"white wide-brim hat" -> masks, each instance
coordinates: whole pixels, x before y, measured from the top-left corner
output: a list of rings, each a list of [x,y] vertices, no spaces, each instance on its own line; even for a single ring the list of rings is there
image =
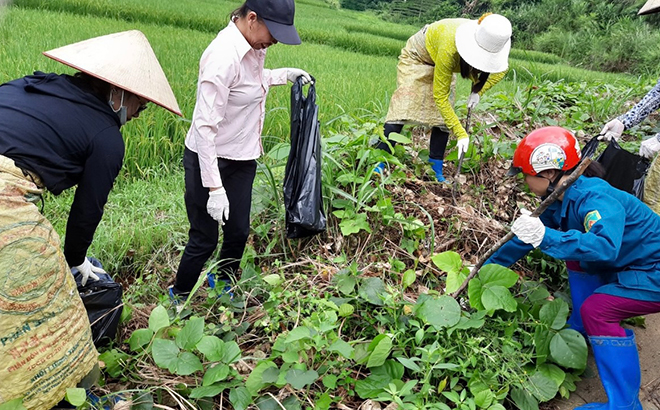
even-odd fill
[[[649,0],[642,6],[643,7],[639,10],[638,15],[642,15],[649,14],[656,12],[660,10],[660,0]]]
[[[477,20],[470,20],[460,25],[457,29],[455,37],[455,42],[459,55],[471,66],[483,72],[492,73],[499,73],[508,69],[508,59],[511,43],[512,27],[508,19],[502,15],[490,14]]]
[[[153,50],[144,34],[137,30],[130,30],[89,39],[44,52],[46,56],[82,72],[86,73],[150,101],[178,115],[182,116],[180,109],[175,96]]]

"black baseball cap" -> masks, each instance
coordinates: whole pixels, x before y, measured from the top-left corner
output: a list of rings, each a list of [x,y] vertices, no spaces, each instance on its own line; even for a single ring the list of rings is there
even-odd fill
[[[301,41],[294,24],[295,5],[293,0],[247,0],[245,4],[249,9],[253,11],[262,19],[263,19],[273,38],[281,43],[291,45],[299,45]]]

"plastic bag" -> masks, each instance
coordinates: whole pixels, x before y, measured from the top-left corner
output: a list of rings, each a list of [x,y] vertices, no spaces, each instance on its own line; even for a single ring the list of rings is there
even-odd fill
[[[300,76],[291,87],[291,147],[286,167],[283,187],[286,216],[287,238],[301,238],[310,236],[324,231],[326,227],[326,218],[323,208],[323,204],[321,184],[321,154],[320,131],[318,116],[318,109],[314,81],[309,86],[307,97],[303,95],[303,86]]]
[[[72,272],[76,281],[78,292],[81,298],[91,325],[93,343],[97,348],[105,345],[115,337],[122,311],[122,298],[123,290],[120,284],[116,283],[107,273],[98,273],[99,280],[89,279],[84,287],[81,284],[82,277],[75,267]],[[92,265],[102,268],[102,265],[96,258],[89,258]]]
[[[643,157],[625,150],[613,138],[607,147],[599,156],[597,160],[605,169],[606,173],[603,179],[607,181],[614,187],[632,194],[638,198],[643,200],[644,192],[644,181],[651,162]],[[599,141],[596,136],[586,144],[583,150],[583,155],[587,155],[596,149]]]

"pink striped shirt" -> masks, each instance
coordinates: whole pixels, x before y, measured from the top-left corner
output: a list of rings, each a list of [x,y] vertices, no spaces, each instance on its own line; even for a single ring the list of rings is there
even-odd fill
[[[258,158],[262,154],[261,137],[265,112],[266,97],[270,86],[287,84],[287,72],[286,68],[270,70],[263,68],[267,50],[256,50],[252,48],[234,23],[230,22],[209,45],[201,57],[196,102],[191,126],[185,140],[185,146],[199,155],[202,183],[204,187],[221,187],[222,183],[217,164],[217,157],[234,160],[250,160]]]

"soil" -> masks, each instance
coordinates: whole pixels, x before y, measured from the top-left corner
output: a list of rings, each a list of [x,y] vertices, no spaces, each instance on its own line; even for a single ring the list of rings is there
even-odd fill
[[[660,410],[660,314],[646,316],[645,328],[633,328],[636,338],[639,353],[642,376],[640,399],[644,410]],[[567,400],[554,400],[548,404],[547,410],[571,410],[586,403],[608,401],[599,378],[593,356],[589,351],[588,367],[581,381],[576,383],[577,389]]]

